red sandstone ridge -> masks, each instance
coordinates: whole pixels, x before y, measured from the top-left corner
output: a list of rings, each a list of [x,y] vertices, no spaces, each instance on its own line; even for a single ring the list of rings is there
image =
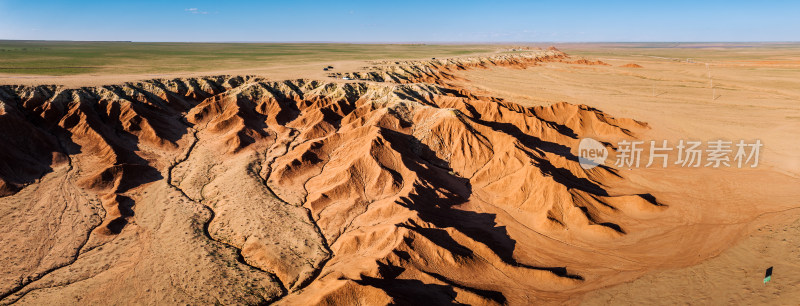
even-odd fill
[[[630,68],[643,68],[642,66],[634,63],[630,63],[626,64],[619,67]]]
[[[588,291],[625,272],[644,268],[635,251],[624,247],[637,240],[655,239],[666,230],[645,225],[668,208],[648,194],[618,192],[608,187],[622,178],[612,167],[583,170],[572,150],[584,136],[611,142],[632,138],[648,126],[635,120],[616,118],[590,107],[561,102],[545,107],[527,107],[442,84],[450,70],[533,63],[544,59],[539,55],[402,64],[363,75],[365,80],[391,80],[406,84],[366,82],[337,83],[303,79],[278,81],[249,77],[217,77],[149,81],[93,88],[0,86],[0,128],[16,130],[0,137],[0,197],[0,224],[4,254],[0,277],[0,302],[40,304],[55,300],[79,300],[83,303],[217,303],[342,304],[357,299],[369,304],[406,303],[423,298],[429,303],[514,304],[564,301],[569,295]],[[673,249],[679,246],[665,244],[654,248]]]
[[[567,63],[585,65],[594,65],[609,66],[611,65],[599,60],[593,61],[588,60],[584,59],[578,59],[580,60],[570,61],[564,61]]]
[[[373,67],[369,67],[368,71],[360,72],[330,73],[329,77],[382,82],[388,82],[405,84],[410,83],[431,83],[441,85],[449,85],[448,82],[459,79],[452,73],[461,70],[494,67],[508,67],[522,69],[542,62],[559,61],[569,58],[566,54],[557,50],[544,51],[536,50],[528,52],[487,57],[468,57],[415,61],[391,61],[375,62]]]

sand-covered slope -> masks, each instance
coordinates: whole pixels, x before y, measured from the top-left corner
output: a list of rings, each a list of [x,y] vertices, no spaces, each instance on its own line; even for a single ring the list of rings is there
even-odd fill
[[[651,222],[670,208],[645,191],[618,191],[611,187],[625,181],[617,170],[604,166],[584,171],[571,151],[584,136],[611,143],[632,138],[649,127],[640,121],[615,118],[589,106],[559,103],[544,107],[526,107],[445,84],[447,70],[492,65],[529,65],[546,58],[565,58],[565,54],[552,50],[476,60],[435,60],[408,72],[401,67],[351,77],[380,82],[335,82],[302,79],[275,81],[252,77],[216,77],[149,81],[78,89],[49,86],[0,86],[0,255],[0,303],[42,304],[57,301],[68,304],[186,303],[383,304],[424,300],[433,304],[521,304],[566,301],[570,296],[633,278],[655,261],[717,250],[713,243],[698,251],[695,244],[657,243],[667,229]],[[644,247],[635,247],[638,241],[652,241]]]

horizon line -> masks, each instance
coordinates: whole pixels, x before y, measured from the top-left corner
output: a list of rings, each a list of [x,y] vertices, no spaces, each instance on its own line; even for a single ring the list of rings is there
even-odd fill
[[[548,43],[553,44],[597,44],[606,43],[610,44],[641,43],[653,44],[662,43],[694,44],[701,43],[717,43],[721,44],[740,43],[757,43],[761,44],[766,43],[784,44],[789,43],[800,43],[800,41],[793,41],[789,40],[785,41],[778,40],[774,41],[506,41],[401,41],[315,41],[311,40],[305,41],[301,40],[295,41],[148,41],[126,40],[58,40],[36,39],[4,39],[0,38],[0,42],[88,42],[131,43],[214,43],[225,44],[229,43],[256,44],[544,44]]]

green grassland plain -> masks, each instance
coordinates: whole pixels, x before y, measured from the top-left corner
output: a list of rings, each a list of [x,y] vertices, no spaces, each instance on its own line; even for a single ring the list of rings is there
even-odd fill
[[[418,44],[355,44],[333,43],[156,43],[134,42],[83,42],[61,41],[0,41],[0,74],[50,75],[103,74],[125,74],[191,72],[202,71],[219,68],[224,69],[234,69],[315,62],[353,60],[406,59],[455,56],[492,51],[494,47],[487,45],[440,45]]]

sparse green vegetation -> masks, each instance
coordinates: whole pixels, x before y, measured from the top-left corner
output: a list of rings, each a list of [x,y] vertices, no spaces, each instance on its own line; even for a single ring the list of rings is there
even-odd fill
[[[160,43],[114,42],[18,41],[0,41],[0,73],[12,74],[59,75],[88,74],[127,74],[200,71],[247,68],[312,62],[344,60],[401,59],[454,56],[494,50],[495,46],[483,45],[435,45],[413,44],[361,44],[293,43]]]

